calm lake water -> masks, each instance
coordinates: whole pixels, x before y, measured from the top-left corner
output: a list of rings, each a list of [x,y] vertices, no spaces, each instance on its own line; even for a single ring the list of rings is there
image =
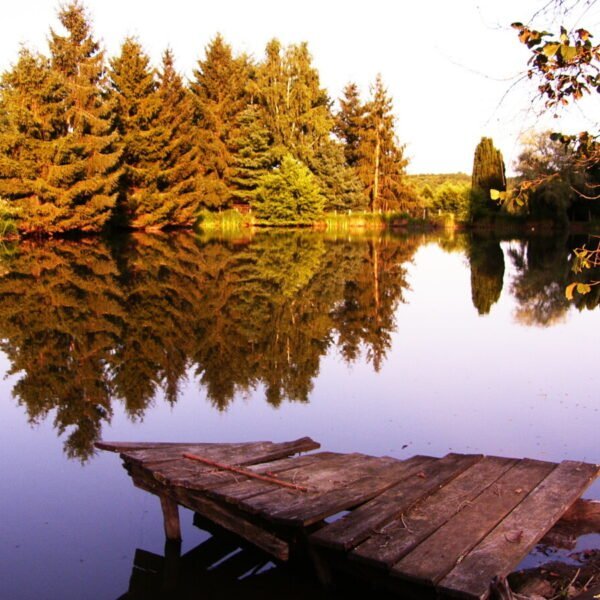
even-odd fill
[[[95,440],[194,441],[290,440],[307,435],[320,442],[324,450],[408,457],[418,453],[439,456],[452,452],[496,454],[556,461],[571,459],[600,463],[600,415],[598,347],[600,287],[569,302],[563,291],[573,279],[571,249],[583,241],[566,237],[492,238],[445,234],[405,236],[337,236],[270,232],[238,239],[204,240],[192,235],[134,236],[117,240],[56,241],[3,246],[0,261],[0,367],[2,371],[0,413],[0,597],[10,599],[119,598],[127,592],[136,548],[163,555],[162,519],[158,499],[134,488],[115,454],[93,452]],[[184,553],[208,537],[193,525],[190,512],[182,513]],[[585,495],[600,498],[598,482]],[[266,588],[260,597],[282,597]]]

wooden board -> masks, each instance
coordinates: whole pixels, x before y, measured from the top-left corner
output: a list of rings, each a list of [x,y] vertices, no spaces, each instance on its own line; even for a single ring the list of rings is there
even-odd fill
[[[317,469],[308,468],[302,471],[303,477],[296,477],[296,482],[307,486],[313,492],[301,493],[281,489],[240,501],[241,508],[281,523],[297,526],[306,526],[360,503],[366,492],[371,498],[378,493],[378,489],[383,481],[384,488],[392,485],[401,478],[407,467],[398,459],[369,457],[364,455],[346,455],[334,464],[324,465],[317,464]],[[369,479],[373,485],[369,487],[364,485],[365,479]]]
[[[463,597],[481,599],[487,597],[490,582],[494,576],[506,576],[575,501],[598,475],[598,466],[570,461],[564,461],[555,469],[479,544],[441,581],[439,587],[442,591]]]
[[[322,452],[249,466],[248,469],[259,474],[270,473],[276,475],[277,479],[291,483],[305,485],[298,480],[306,481],[302,474],[308,469],[318,469],[330,464],[342,465],[347,455],[336,453]],[[258,495],[271,492],[278,489],[275,484],[250,479],[233,473],[231,477],[221,477],[216,479],[214,474],[209,476],[200,483],[206,486],[208,495],[212,497],[222,499],[227,502],[238,504],[242,500]]]
[[[125,461],[140,464],[150,474],[160,482],[171,485],[193,489],[200,489],[204,487],[201,482],[206,475],[215,473],[215,467],[209,466],[193,460],[182,458],[183,450],[179,449],[167,458],[165,452],[174,452],[171,450],[165,451],[152,458],[148,450],[136,452],[132,460],[130,453],[122,454]],[[225,448],[207,448],[199,451],[192,448],[189,452],[204,458],[231,465],[243,466],[276,460],[314,448],[314,443],[310,443],[304,439],[293,442],[278,444],[260,443],[238,447],[232,446]]]
[[[432,462],[357,509],[337,521],[328,525],[312,535],[310,539],[312,543],[342,550],[349,550],[363,541],[375,531],[395,519],[408,510],[419,500],[423,500],[451,480],[483,458],[481,455],[464,455],[450,454],[443,458]]]
[[[555,464],[525,459],[518,462],[475,499],[412,551],[392,567],[391,574],[427,585],[433,585],[441,579],[509,513],[555,468]]]
[[[518,461],[514,459],[491,457],[485,457],[425,500],[388,525],[373,533],[370,537],[351,552],[350,557],[383,568],[389,568],[444,524],[496,481]]]

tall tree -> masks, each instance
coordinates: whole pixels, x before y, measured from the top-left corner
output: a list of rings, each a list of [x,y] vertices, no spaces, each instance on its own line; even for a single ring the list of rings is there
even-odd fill
[[[472,196],[471,209],[473,217],[477,218],[484,211],[497,212],[501,206],[490,198],[490,190],[506,191],[505,167],[502,153],[494,147],[493,140],[487,137],[482,137],[475,150],[472,174]]]
[[[59,231],[76,229],[84,231],[96,231],[102,228],[110,216],[116,200],[116,187],[118,175],[119,152],[116,145],[118,136],[113,130],[111,105],[105,100],[106,78],[103,52],[92,34],[90,23],[83,6],[76,0],[60,9],[59,19],[67,34],[62,36],[51,30],[49,43],[52,67],[63,79],[66,90],[64,114],[66,127],[56,146],[55,162],[49,171],[46,181],[50,196],[59,210],[60,222],[50,227]]]
[[[89,22],[82,6],[76,1],[62,8],[58,17],[66,32],[64,37],[51,30],[50,42],[51,60],[23,50],[15,67],[3,76],[1,95],[4,115],[0,143],[0,194],[18,207],[20,215],[19,228],[26,233],[60,233],[71,230],[98,231],[105,225],[115,204],[119,157],[116,135],[113,130],[110,106],[104,98],[105,78],[103,53],[92,35]]]
[[[234,155],[230,180],[233,187],[233,196],[235,201],[246,204],[252,203],[255,198],[262,176],[270,170],[277,162],[272,146],[273,139],[264,124],[258,104],[252,104],[239,114],[237,121],[237,126],[231,138]]]
[[[359,149],[362,134],[363,124],[366,112],[366,107],[361,101],[358,86],[354,83],[350,82],[345,87],[343,91],[343,96],[339,101],[340,109],[336,116],[335,127],[335,133],[343,142],[346,161],[349,166],[354,167],[358,164],[360,157]]]
[[[326,91],[321,87],[318,72],[312,65],[312,59],[306,43],[283,48],[278,40],[274,39],[267,44],[265,58],[257,70],[257,95],[264,114],[264,122],[273,137],[275,146],[280,148],[280,156],[288,152],[308,165],[321,145],[328,140],[333,127],[333,119],[330,109],[330,102]]]
[[[134,226],[147,213],[151,213],[153,208],[150,197],[149,190],[152,184],[154,166],[160,157],[160,147],[156,123],[160,108],[155,71],[151,68],[149,59],[138,42],[132,38],[127,38],[122,45],[120,55],[110,60],[110,91],[115,107],[115,117],[123,148],[123,171],[120,181],[120,195],[118,205],[118,221],[127,226]]]
[[[357,159],[356,166],[358,174],[364,185],[369,198],[370,211],[408,209],[411,202],[410,193],[405,183],[405,171],[408,161],[404,155],[404,146],[398,144],[394,129],[395,123],[392,100],[384,86],[381,76],[378,75],[372,90],[372,97],[366,106],[366,111],[364,116],[357,146]]]
[[[204,172],[201,181],[201,190],[204,204],[209,207],[220,208],[229,205],[233,199],[230,180],[232,175],[231,171],[234,160],[231,135],[236,119],[249,103],[247,89],[250,76],[250,63],[245,55],[235,57],[230,47],[219,33],[207,46],[204,59],[199,61],[190,87],[196,98],[197,106],[198,143],[201,149]]]

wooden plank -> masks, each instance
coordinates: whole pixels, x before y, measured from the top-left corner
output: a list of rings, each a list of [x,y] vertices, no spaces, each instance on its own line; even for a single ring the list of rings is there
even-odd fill
[[[98,449],[106,451],[119,452],[154,449],[163,449],[173,447],[209,446],[224,446],[229,444],[223,443],[209,443],[187,442],[113,442],[100,440],[93,445]]]
[[[491,457],[485,457],[408,512],[373,534],[351,552],[350,558],[355,559],[385,568],[389,568],[444,524],[498,479],[518,461],[514,459]]]
[[[342,550],[349,550],[365,540],[374,531],[395,519],[408,510],[418,501],[424,499],[468,468],[483,458],[481,455],[464,455],[450,454],[443,458],[435,460],[416,473],[412,474],[377,497],[338,520],[324,527],[310,537],[310,542]]]
[[[325,519],[343,510],[349,509],[360,505],[383,493],[403,479],[421,470],[434,459],[420,456],[409,462],[396,461],[376,474],[369,474],[346,485],[332,490],[309,501],[301,497],[297,497],[294,501],[288,504],[272,513],[271,517],[274,521],[285,524],[297,526],[307,526]]]
[[[228,502],[237,503],[241,500],[263,493],[274,491],[274,487],[267,483],[252,481],[241,476],[231,476],[224,477],[220,474],[212,473],[200,479],[200,483],[206,490],[209,496],[222,499]],[[259,473],[273,473],[283,480],[295,483],[301,470],[307,467],[313,467],[317,462],[322,463],[331,459],[341,460],[344,455],[336,453],[322,452],[265,463],[249,466],[248,469]],[[199,482],[194,480],[196,486]]]
[[[203,454],[207,458],[232,465],[241,466],[272,461],[305,451],[307,444],[303,441],[272,445],[261,444],[250,447],[221,449],[217,450],[205,450]],[[160,482],[196,490],[196,481],[208,474],[215,474],[216,468],[204,465],[195,461],[184,459],[182,455],[172,460],[157,462],[144,462],[141,466],[154,476]]]
[[[208,444],[174,445],[164,446],[157,448],[142,449],[122,452],[122,457],[125,461],[136,464],[142,464],[149,467],[154,464],[167,463],[171,461],[177,462],[181,459],[184,452],[188,452],[206,456],[208,458],[239,465],[278,459],[301,452],[305,452],[319,448],[320,444],[307,437],[304,437],[293,441],[277,443],[267,441],[229,444]]]
[[[564,461],[555,469],[479,544],[440,582],[439,587],[443,591],[464,597],[481,599],[487,597],[490,583],[494,576],[504,577],[510,572],[552,526],[598,475],[598,466],[579,462]]]
[[[341,455],[329,461],[320,462],[299,470],[293,478],[296,482],[314,491],[310,493],[301,493],[280,489],[271,491],[239,501],[240,508],[259,514],[266,518],[296,525],[308,525],[316,520],[309,515],[319,502],[321,512],[323,496],[335,491],[343,490],[341,495],[348,494],[351,483],[367,477],[373,477],[402,462],[391,458],[377,458],[359,454]],[[347,500],[336,506],[331,505],[332,512],[325,511],[327,516],[334,514],[347,505]]]
[[[431,586],[441,579],[509,513],[556,467],[555,463],[551,463],[526,459],[520,461],[510,469],[467,506],[410,553],[392,567],[391,574]]]

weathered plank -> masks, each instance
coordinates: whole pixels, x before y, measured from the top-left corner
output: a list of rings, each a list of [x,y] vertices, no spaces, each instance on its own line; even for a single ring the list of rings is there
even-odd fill
[[[343,550],[349,550],[365,540],[370,534],[410,509],[417,501],[422,500],[484,457],[480,455],[464,455],[450,454],[443,458],[432,462],[373,499],[337,521],[326,526],[311,536],[311,542]]]
[[[140,450],[173,448],[180,447],[203,446],[225,446],[230,444],[224,443],[209,443],[187,442],[113,442],[101,440],[95,443],[94,445],[97,449],[114,452],[124,452]]]
[[[274,521],[295,526],[306,526],[320,521],[343,510],[361,505],[377,496],[407,477],[421,470],[434,459],[419,456],[405,462],[395,461],[388,466],[372,474],[367,474],[362,477],[343,486],[321,494],[309,501],[303,498],[299,497],[272,513],[271,517]]]
[[[378,458],[357,454],[340,456],[330,461],[326,461],[299,470],[293,480],[308,487],[311,493],[299,493],[282,489],[275,490],[239,501],[240,507],[244,510],[261,515],[265,518],[284,524],[299,526],[306,526],[354,505],[364,496],[364,485],[358,500],[353,489],[357,482],[369,477],[374,483],[377,476],[381,477],[387,471],[393,468],[392,474],[398,469],[403,471],[405,467],[401,467],[402,462],[392,458]],[[381,486],[381,480],[376,483]]]
[[[318,449],[321,445],[306,436],[295,441],[277,443],[268,441],[225,444],[208,444],[174,445],[123,451],[121,454],[123,459],[131,463],[142,464],[147,467],[173,461],[175,465],[181,460],[184,452],[196,454],[212,459],[239,465],[278,459],[298,453]]]
[[[439,583],[439,590],[464,597],[481,599],[487,597],[491,579],[495,576],[505,576],[511,571],[598,475],[598,466],[570,461],[564,461],[556,468],[477,546]]]
[[[527,460],[520,461],[510,469],[467,506],[416,548],[392,567],[391,574],[427,585],[433,585],[443,577],[508,514],[554,469],[555,463]]]
[[[210,474],[200,480],[200,484],[205,488],[208,495],[212,497],[236,504],[241,500],[264,493],[273,492],[276,488],[271,484],[249,479],[242,476],[220,477],[216,474]],[[276,474],[278,479],[292,483],[297,483],[299,474],[301,474],[303,469],[317,467],[316,463],[322,465],[332,460],[339,464],[343,461],[344,455],[338,453],[322,452],[249,466],[248,469],[260,474],[265,473],[271,473]],[[195,479],[194,484],[199,484]]]
[[[503,475],[511,467],[518,461],[514,459],[491,457],[485,457],[408,512],[373,534],[351,552],[350,558],[360,560],[380,567],[389,568],[445,523]]]

